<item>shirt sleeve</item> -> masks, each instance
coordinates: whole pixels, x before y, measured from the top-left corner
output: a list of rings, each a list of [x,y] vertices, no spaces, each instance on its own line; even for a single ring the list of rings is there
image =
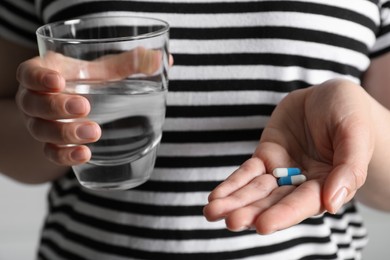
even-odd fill
[[[371,53],[370,54],[372,58],[375,57],[382,55],[389,52],[390,50],[390,0],[380,0],[379,2],[380,22],[379,29],[377,33],[377,39],[375,43],[371,49]]]
[[[21,44],[25,46],[33,48],[37,48],[35,30],[42,24],[39,19],[36,12],[35,7],[34,0],[0,0],[0,37],[10,40],[16,43]]]

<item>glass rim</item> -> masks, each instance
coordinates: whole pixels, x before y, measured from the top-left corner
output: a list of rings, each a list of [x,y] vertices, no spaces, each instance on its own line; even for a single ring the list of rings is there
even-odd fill
[[[101,16],[83,17],[72,19],[66,20],[62,20],[45,24],[36,29],[36,34],[39,38],[48,40],[49,39],[54,41],[63,42],[91,43],[102,42],[110,42],[140,40],[144,39],[153,38],[164,34],[168,32],[170,28],[169,24],[165,21],[161,19],[152,17],[141,16],[123,15],[112,15],[110,16]],[[98,38],[85,39],[79,38],[67,38],[47,36],[42,33],[46,28],[69,24],[76,24],[82,21],[108,19],[114,19],[112,18],[118,19],[123,18],[127,18],[137,20],[155,21],[162,25],[162,28],[152,32],[149,32],[134,36],[123,36],[103,38],[102,39]]]

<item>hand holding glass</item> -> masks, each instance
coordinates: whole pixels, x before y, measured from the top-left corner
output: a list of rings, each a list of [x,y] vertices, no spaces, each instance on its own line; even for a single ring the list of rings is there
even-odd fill
[[[97,142],[87,144],[92,153],[91,159],[88,163],[72,166],[77,178],[83,186],[93,189],[128,189],[139,185],[148,180],[153,169],[158,145],[161,139],[163,122],[165,115],[166,103],[168,59],[168,36],[169,26],[164,21],[148,18],[121,16],[117,17],[100,17],[80,19],[49,24],[37,29],[37,35],[39,50],[44,66],[58,71],[66,80],[66,86],[65,93],[85,96],[91,104],[91,111],[87,118],[96,122],[100,125],[102,132],[101,138]],[[70,122],[83,119],[57,119],[63,122]]]

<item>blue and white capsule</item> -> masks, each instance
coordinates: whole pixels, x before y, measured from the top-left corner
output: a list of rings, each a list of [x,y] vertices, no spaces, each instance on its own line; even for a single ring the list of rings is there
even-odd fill
[[[292,185],[298,186],[299,185],[306,181],[306,176],[301,174],[297,175],[289,176],[282,177],[277,180],[277,182],[279,186]]]
[[[273,175],[277,178],[289,176],[292,176],[301,174],[301,169],[299,168],[275,168],[273,171]]]

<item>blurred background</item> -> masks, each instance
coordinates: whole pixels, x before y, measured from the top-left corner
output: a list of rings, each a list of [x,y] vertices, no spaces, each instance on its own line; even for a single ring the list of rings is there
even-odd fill
[[[43,219],[46,213],[46,196],[49,185],[27,185],[21,184],[0,175],[0,260],[34,260],[35,252],[39,239],[39,235]],[[385,260],[390,259],[389,245],[390,233],[390,215],[382,212],[375,211],[364,206],[360,206],[366,222],[370,235],[370,239],[368,247],[364,250],[363,260]]]

